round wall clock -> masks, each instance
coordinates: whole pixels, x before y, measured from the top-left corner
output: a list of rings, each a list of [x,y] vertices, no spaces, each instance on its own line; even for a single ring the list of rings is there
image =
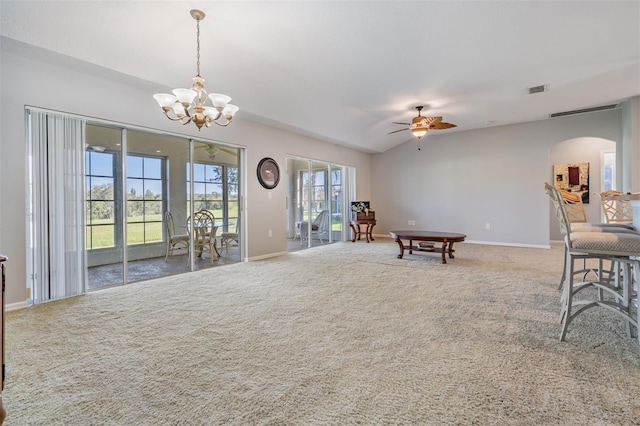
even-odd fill
[[[258,164],[257,169],[257,176],[260,183],[264,188],[269,189],[273,189],[278,185],[280,177],[280,173],[279,168],[277,163],[274,159],[267,157],[261,160]]]

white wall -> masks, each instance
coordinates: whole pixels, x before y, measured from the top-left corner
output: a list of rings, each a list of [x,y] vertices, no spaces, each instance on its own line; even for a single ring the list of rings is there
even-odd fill
[[[624,104],[622,112],[622,124],[623,128],[622,145],[622,155],[618,157],[618,165],[621,169],[617,176],[621,178],[622,186],[616,189],[626,192],[636,192],[640,191],[640,167],[634,167],[640,159],[640,96],[635,96]]]
[[[544,182],[551,180],[552,166],[549,154],[551,147],[566,140],[587,137],[621,141],[621,109],[608,111],[458,133],[440,134],[433,130],[422,140],[422,151],[417,151],[417,140],[412,140],[384,153],[374,155],[372,165],[372,208],[376,211],[377,225],[374,233],[383,234],[395,229],[416,229],[458,232],[466,234],[469,241],[512,245],[547,247],[549,243],[549,200],[544,190]],[[407,226],[408,220],[415,220],[416,226]]]
[[[181,126],[166,119],[152,97],[154,93],[168,90],[153,84],[1,37],[0,74],[2,79],[0,116],[2,120],[0,132],[0,193],[2,197],[0,208],[0,251],[9,257],[7,264],[7,304],[25,302],[27,280],[26,276],[25,169],[26,162],[24,109],[27,105],[189,136],[247,147],[246,189],[247,247],[249,258],[259,258],[286,251],[286,185],[281,184],[269,193],[258,184],[255,167],[264,156],[275,158],[284,173],[287,154],[313,158],[323,161],[356,167],[358,196],[370,198],[370,155],[311,138],[243,119],[241,110],[230,126],[205,129],[198,133],[194,126]],[[267,237],[269,228],[274,233],[272,238]],[[235,99],[238,104],[242,109],[242,99]],[[258,85],[265,82],[246,82]]]

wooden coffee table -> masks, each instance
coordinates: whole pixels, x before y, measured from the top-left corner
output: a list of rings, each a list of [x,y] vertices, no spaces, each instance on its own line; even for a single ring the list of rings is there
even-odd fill
[[[453,243],[465,241],[466,235],[463,234],[431,231],[400,230],[390,232],[391,237],[398,243],[400,249],[400,253],[397,257],[402,260],[404,253],[404,249],[409,250],[409,254],[413,254],[413,251],[426,252],[435,252],[440,251],[442,256],[442,263],[447,264],[445,256],[447,252],[450,258],[454,258]],[[414,241],[419,242],[425,243],[421,245],[414,245]],[[409,240],[408,245],[405,245],[401,240]],[[441,247],[437,247],[435,243],[441,243]]]

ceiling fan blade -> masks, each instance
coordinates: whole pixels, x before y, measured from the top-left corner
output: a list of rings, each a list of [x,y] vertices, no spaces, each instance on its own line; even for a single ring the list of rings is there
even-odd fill
[[[412,124],[410,123],[405,123],[397,122],[393,122],[393,124],[406,125],[408,126]]]
[[[401,131],[410,130],[407,128],[398,130],[388,133],[388,135],[391,134],[396,133]]]
[[[450,128],[457,127],[457,125],[450,123],[444,122],[440,122],[435,125],[431,126],[432,129],[440,130],[442,129],[446,129]]]
[[[225,152],[231,155],[236,156],[237,156],[237,151],[236,149],[232,149],[223,147],[219,147],[220,150]]]
[[[426,125],[429,126],[436,125],[441,122],[442,118],[443,117],[440,116],[436,117],[425,117]]]

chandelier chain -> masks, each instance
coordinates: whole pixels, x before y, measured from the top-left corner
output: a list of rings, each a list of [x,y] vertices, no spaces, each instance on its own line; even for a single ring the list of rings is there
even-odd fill
[[[200,76],[200,26],[199,28],[200,19],[197,19],[197,76]]]

